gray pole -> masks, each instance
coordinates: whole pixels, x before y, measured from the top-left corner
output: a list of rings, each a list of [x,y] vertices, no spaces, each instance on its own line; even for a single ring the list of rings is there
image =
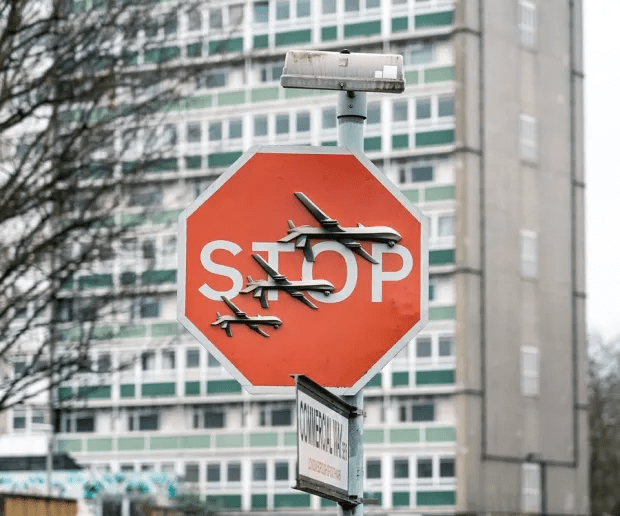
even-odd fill
[[[363,388],[358,393],[352,396],[343,396],[344,401],[355,407],[358,413],[357,417],[351,419],[349,423],[349,494],[359,503],[355,505],[338,505],[338,516],[363,516],[363,491],[364,469],[363,446]],[[367,116],[366,92],[348,91],[340,91],[338,95],[337,113],[338,127],[338,145],[354,149],[363,150],[363,125]]]

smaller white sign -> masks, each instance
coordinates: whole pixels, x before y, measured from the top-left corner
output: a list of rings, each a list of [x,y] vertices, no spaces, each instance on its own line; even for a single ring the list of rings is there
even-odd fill
[[[298,472],[300,476],[345,492],[348,492],[348,453],[349,449],[348,434],[348,418],[304,392],[297,390],[298,437]]]

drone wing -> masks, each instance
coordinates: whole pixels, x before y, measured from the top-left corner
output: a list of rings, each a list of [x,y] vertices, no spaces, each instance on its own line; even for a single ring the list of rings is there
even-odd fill
[[[291,295],[293,298],[297,299],[311,308],[315,309],[319,308],[309,300],[301,291],[297,290],[294,291],[287,291],[287,293]]]
[[[232,331],[231,327],[229,323],[223,323],[222,326],[223,330],[224,328],[228,337],[232,337]]]
[[[362,246],[360,242],[352,239],[340,239],[339,241],[349,249],[371,263],[378,264],[378,263]]]
[[[250,323],[249,325],[248,323],[248,327],[255,331],[261,335],[265,337],[269,337],[269,334],[268,334],[263,330],[260,328],[258,324],[254,323]]]
[[[276,270],[269,265],[261,256],[257,254],[252,254],[253,257],[258,263],[268,274],[275,282],[279,284],[290,285],[290,283],[287,279],[286,276],[281,274]]]
[[[242,311],[233,303],[227,297],[223,296],[222,295],[222,299],[238,318],[243,319],[247,319],[248,317],[246,313]]]
[[[295,192],[295,195],[322,226],[325,229],[329,231],[342,232],[343,230],[340,226],[338,220],[332,219],[315,204],[302,192]]]

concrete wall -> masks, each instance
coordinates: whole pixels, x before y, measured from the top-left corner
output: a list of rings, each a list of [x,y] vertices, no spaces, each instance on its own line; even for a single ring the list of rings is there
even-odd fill
[[[547,463],[547,511],[554,513],[587,512],[587,419],[582,409],[575,433],[574,404],[585,404],[585,358],[583,233],[582,142],[582,106],[580,78],[576,87],[571,85],[571,49],[574,68],[581,68],[580,2],[576,2],[572,30],[569,2],[558,0],[537,2],[537,42],[533,50],[520,47],[519,1],[464,0],[456,3],[455,21],[458,31],[455,39],[457,94],[457,155],[456,159],[457,231],[457,333],[457,382],[464,392],[456,398],[459,422],[458,505],[461,511],[521,511],[521,465],[528,453]],[[540,351],[540,395],[526,398],[521,392],[521,346],[536,346]],[[538,234],[538,274],[532,279],[521,275],[520,230],[531,230]],[[522,159],[519,144],[521,113],[538,119],[537,159]]]

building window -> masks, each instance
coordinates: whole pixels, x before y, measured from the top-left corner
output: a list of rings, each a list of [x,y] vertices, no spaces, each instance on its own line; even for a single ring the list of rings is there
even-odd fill
[[[298,18],[302,18],[309,17],[311,13],[310,0],[297,0],[297,13],[296,13]]]
[[[438,97],[438,117],[449,117],[453,116],[454,112],[454,99],[453,95],[443,95]]]
[[[402,101],[397,101],[393,102],[393,122],[407,121],[408,117],[408,104],[406,100]]]
[[[260,408],[260,417],[259,426],[288,426],[292,425],[293,408],[289,406],[279,406],[265,406]]]
[[[198,348],[186,349],[186,368],[196,368],[200,367],[200,351]]]
[[[243,23],[244,15],[244,4],[236,4],[234,5],[230,5],[228,11],[229,21],[229,25],[234,28],[239,26]]]
[[[44,424],[45,424],[46,417],[46,413],[43,411],[37,410],[33,410],[31,418],[31,422],[33,425]]]
[[[255,2],[253,8],[254,8],[253,13],[253,17],[254,23],[261,23],[259,24],[267,23],[269,19],[269,3],[266,1],[262,1],[260,2]]]
[[[223,26],[223,21],[222,12],[221,8],[213,8],[209,10],[209,28],[214,29],[221,29]]]
[[[156,256],[156,247],[154,239],[145,239],[142,243],[142,255],[144,259],[154,259]]]
[[[310,112],[301,112],[296,114],[296,132],[306,132],[310,131]]]
[[[455,458],[440,458],[439,463],[439,470],[440,478],[455,478]]]
[[[336,0],[322,0],[322,13],[325,14],[331,14],[336,13]]]
[[[276,81],[280,80],[283,71],[284,61],[280,61],[275,64],[267,64],[260,67],[260,81],[264,83],[265,82],[269,82]]]
[[[416,100],[416,120],[425,120],[431,118],[431,98],[420,98]]]
[[[191,11],[187,14],[188,22],[188,31],[197,31],[201,30],[202,24],[202,14],[199,9],[195,9]]]
[[[151,371],[155,369],[155,352],[151,351],[141,353],[141,369],[144,371]]]
[[[120,471],[123,472],[132,472],[136,469],[135,468],[134,464],[121,464],[120,467]]]
[[[199,121],[195,123],[187,123],[187,143],[200,143],[202,138],[201,129],[201,125]]]
[[[209,141],[220,141],[222,138],[222,123],[223,122],[220,121],[216,122],[211,122],[209,125]]]
[[[210,368],[216,368],[220,367],[220,363],[218,361],[211,353],[208,353],[207,366]]]
[[[537,232],[526,230],[522,230],[520,236],[521,244],[520,249],[521,273],[524,278],[533,278],[537,277],[538,267],[538,261],[537,257],[538,255]]]
[[[416,337],[416,358],[428,358],[432,356],[432,341],[430,337]]]
[[[288,481],[289,477],[289,462],[275,462],[275,481]]]
[[[431,399],[430,401],[414,402],[410,402],[401,404],[399,410],[399,422],[419,422],[434,421],[435,411],[435,407],[434,403]]]
[[[431,63],[433,60],[433,45],[430,43],[417,43],[407,47],[404,53],[404,65],[419,65]]]
[[[254,118],[254,136],[257,137],[263,136],[267,136],[268,132],[268,120],[266,116],[258,116]]]
[[[395,458],[393,462],[393,477],[396,479],[405,479],[409,478],[409,463],[408,459],[402,459],[398,458],[398,459]]]
[[[261,461],[252,463],[252,481],[267,481],[267,466],[266,462]]]
[[[366,479],[381,479],[381,459],[368,459],[366,462]]]
[[[241,482],[241,464],[237,462],[232,462],[227,464],[227,482]]]
[[[281,114],[276,116],[275,123],[275,130],[276,134],[285,134],[289,132],[289,114]]]
[[[26,368],[26,361],[22,359],[23,360],[14,360],[13,363],[13,370],[14,376],[18,377],[23,374]],[[60,319],[63,320],[72,320],[70,319]],[[63,299],[59,300],[62,301],[66,301]],[[71,306],[72,308],[72,304],[71,302]]]
[[[336,115],[336,108],[325,108],[322,112],[322,125],[323,129],[331,129],[335,128],[337,124]]]
[[[536,44],[537,34],[537,21],[536,6],[533,2],[526,0],[520,0],[519,5],[520,17],[519,24],[521,45],[526,48],[533,48]]]
[[[176,368],[176,356],[174,350],[163,350],[162,353],[162,369],[168,370]]]
[[[450,237],[454,235],[454,223],[455,219],[454,215],[445,215],[437,217],[437,227],[438,225],[437,234],[438,237]]]
[[[439,357],[449,357],[454,355],[454,340],[452,336],[439,336]]]
[[[95,418],[94,414],[78,414],[75,419],[75,431],[80,433],[95,432]]]
[[[184,482],[190,482],[197,483],[199,480],[199,463],[185,463],[185,471]]]
[[[207,464],[206,475],[206,479],[208,483],[217,483],[221,481],[220,470],[220,463],[213,463]]]
[[[523,512],[534,513],[540,512],[541,499],[540,480],[540,465],[536,463],[524,463],[522,466],[522,487],[521,485],[522,504],[521,508]]]
[[[24,430],[26,427],[26,416],[25,412],[17,411],[15,411],[13,417],[13,430]]]
[[[381,124],[381,103],[375,103],[373,104],[369,104],[367,108],[367,124],[371,125]]]
[[[164,22],[164,35],[170,35],[177,33],[177,17],[176,12],[170,12],[165,15]]]
[[[417,458],[417,479],[432,479],[433,475],[433,463],[432,458]]]
[[[290,18],[290,5],[288,0],[278,0],[276,3],[276,20],[286,20]]]
[[[104,372],[109,372],[111,369],[111,357],[110,353],[100,353],[97,358],[97,372],[101,373]]]
[[[204,418],[204,428],[225,428],[225,414],[224,410],[220,409],[206,409],[203,414]]]
[[[537,122],[535,118],[529,115],[521,114],[520,117],[520,154],[523,159],[534,161],[537,159]]]
[[[521,390],[523,395],[526,396],[534,397],[539,395],[540,371],[540,357],[539,348],[532,346],[521,346]]]
[[[345,11],[348,12],[356,12],[360,10],[359,0],[345,0]]]
[[[240,119],[229,120],[229,139],[238,139],[242,138],[242,120]]]
[[[128,420],[128,431],[138,431],[159,430],[159,412],[145,412],[139,413],[130,413]]]

